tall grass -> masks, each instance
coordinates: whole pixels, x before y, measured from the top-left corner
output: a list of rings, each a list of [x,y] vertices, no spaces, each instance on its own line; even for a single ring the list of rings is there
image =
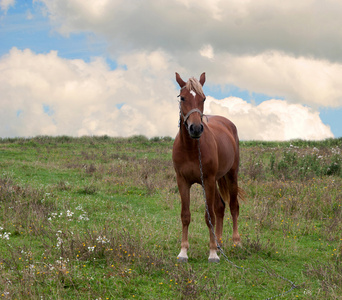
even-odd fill
[[[0,139],[0,298],[9,299],[212,299],[264,299],[287,292],[292,287],[282,276],[294,282],[298,288],[277,298],[286,299],[342,299],[342,235],[342,182],[341,161],[342,139],[332,139],[320,142],[305,141],[275,142],[241,142],[240,182],[247,195],[247,202],[241,205],[239,224],[243,242],[243,249],[234,248],[231,238],[231,218],[228,211],[225,218],[223,249],[231,261],[244,269],[237,268],[222,258],[219,264],[208,264],[208,230],[204,221],[204,203],[200,187],[194,186],[192,191],[189,264],[182,264],[177,261],[181,238],[180,201],[171,159],[172,138],[149,138],[138,136],[129,138],[93,137],[72,138],[67,136],[57,137],[42,136],[29,139]]]

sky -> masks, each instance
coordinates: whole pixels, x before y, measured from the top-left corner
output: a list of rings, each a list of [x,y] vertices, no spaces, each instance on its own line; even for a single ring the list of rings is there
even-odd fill
[[[319,1],[315,0],[287,1],[259,0],[96,0],[0,0],[0,137],[33,137],[39,135],[66,135],[73,136],[96,135],[122,136],[143,135],[148,137],[177,135],[178,130],[179,108],[178,100],[179,88],[175,80],[175,71],[186,81],[191,76],[198,78],[202,72],[206,72],[204,91],[207,97],[204,113],[225,116],[235,123],[241,140],[285,140],[296,139],[319,140],[342,136],[342,2],[338,0]]]

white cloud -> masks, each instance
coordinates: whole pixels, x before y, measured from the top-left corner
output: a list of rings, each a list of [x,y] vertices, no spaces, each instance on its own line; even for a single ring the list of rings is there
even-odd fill
[[[126,68],[121,68],[111,71],[102,59],[96,58],[88,64],[82,60],[69,60],[61,58],[53,51],[47,54],[35,54],[28,49],[23,51],[13,48],[8,55],[4,56],[0,59],[0,117],[1,121],[0,136],[18,136],[51,135],[97,135],[128,136],[136,134],[142,134],[147,136],[174,135],[177,130],[178,110],[175,86],[170,76],[165,76],[172,64],[164,53],[160,51],[155,51],[151,53],[139,53],[127,55],[119,59],[125,62]]]
[[[27,10],[26,13],[26,19],[29,20],[33,20],[34,18],[34,16],[30,10]]]
[[[0,6],[1,10],[5,11],[3,12],[8,12],[6,11],[10,8],[8,7],[14,6],[15,2],[15,0],[0,0]]]
[[[214,52],[213,47],[209,44],[205,45],[200,49],[200,55],[207,58],[211,60],[214,58]]]
[[[205,60],[202,65],[210,75],[209,80],[214,83],[224,85],[229,83],[244,89],[258,93],[261,93],[284,98],[292,102],[305,104],[314,107],[338,107],[342,106],[342,64],[305,57],[294,57],[280,52],[270,51],[254,55],[238,56],[220,53],[215,55],[215,64]]]
[[[51,20],[57,30],[67,35],[73,32],[92,32],[106,38],[109,50],[114,57],[142,49],[149,52],[161,49],[170,56],[177,64],[190,72],[189,76],[206,71],[208,75],[208,84],[234,85],[254,93],[261,93],[280,98],[286,99],[292,103],[298,103],[315,107],[342,107],[342,59],[339,51],[342,47],[342,17],[342,2],[330,0],[325,4],[312,0],[277,2],[268,0],[252,1],[232,0],[228,1],[196,0],[158,2],[153,0],[142,1],[124,0],[109,1],[103,0],[94,1],[90,4],[80,0],[35,0],[45,3]]]
[[[179,8],[181,9],[185,7],[188,11],[195,10],[199,10],[203,11],[204,10],[206,11],[209,18],[212,18],[217,20],[221,20],[222,18],[222,11],[220,7],[221,1],[219,0],[177,0],[174,2],[178,2]]]
[[[0,58],[0,118],[3,125],[0,129],[0,136],[30,136],[40,134],[66,134],[70,135],[103,134],[127,136],[134,134],[174,136],[177,130],[178,108],[176,100],[177,90],[174,81],[174,71],[178,72],[186,78],[206,71],[208,85],[234,86],[252,93],[259,93],[286,100],[270,100],[256,106],[240,99],[210,100],[207,109],[232,118],[237,123],[242,139],[274,139],[305,138],[319,139],[332,136],[330,130],[319,118],[318,107],[342,107],[342,59],[339,51],[342,47],[342,2],[333,0],[322,3],[312,0],[278,2],[267,0],[254,1],[244,0],[175,0],[171,1],[97,0],[89,2],[78,0],[33,0],[45,4],[40,6],[49,18],[54,29],[68,37],[72,33],[84,33],[103,38],[108,44],[108,55],[121,66],[115,70],[110,70],[103,58],[94,58],[89,64],[80,59],[69,60],[59,57],[55,50],[47,54],[36,54],[28,50],[21,51],[14,48],[7,55]],[[15,0],[0,0],[0,8],[6,12],[9,7],[15,4]],[[27,12],[27,18],[32,18],[31,12]]]
[[[23,51],[13,48],[9,54],[0,58],[0,117],[2,124],[0,128],[0,136],[69,135],[75,136],[90,135],[130,136],[136,134],[142,134],[148,136],[175,136],[178,129],[178,105],[176,98],[178,91],[169,70],[179,68],[168,55],[161,51],[132,53],[119,57],[118,64],[125,63],[126,67],[111,71],[100,57],[86,64],[83,60],[69,60],[61,58],[53,51],[47,54],[36,54],[29,50]],[[322,123],[317,112],[298,104],[290,104],[286,101],[276,100],[266,101],[256,106],[238,98],[231,98],[216,100],[208,95],[206,103],[205,113],[224,115],[237,124],[241,139],[279,140],[296,138],[317,139],[332,137],[330,129]]]
[[[297,104],[291,104],[282,100],[270,100],[262,102],[260,105],[253,105],[239,98],[231,97],[220,100],[213,99],[212,97],[207,97],[205,112],[208,114],[217,114],[225,116],[235,123],[238,129],[240,139],[245,140],[285,140],[302,138],[303,139],[318,140],[333,137],[332,133],[329,126],[323,124],[319,116],[319,113],[314,111],[307,107]]]
[[[232,0],[225,1],[213,0],[184,0],[156,1],[152,0],[138,1],[133,0],[91,1],[69,0],[36,0],[45,4],[51,19],[56,28],[65,34],[82,31],[91,31],[106,37],[108,41],[114,45],[120,44],[123,49],[145,49],[149,50],[159,48],[175,53],[198,50],[205,44],[210,44],[218,52],[226,52],[243,55],[263,52],[271,50],[282,51],[294,56],[311,56],[321,59],[327,59],[333,61],[342,61],[340,50],[342,46],[342,17],[342,2],[334,0],[321,1],[309,0],[296,1],[290,0],[281,2],[269,0],[250,1]]]

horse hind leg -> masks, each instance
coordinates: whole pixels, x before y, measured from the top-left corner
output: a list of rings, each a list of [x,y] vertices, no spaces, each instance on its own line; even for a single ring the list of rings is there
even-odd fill
[[[233,224],[233,243],[236,245],[241,246],[241,239],[238,230],[239,203],[238,200],[239,189],[237,181],[237,173],[230,174],[232,173],[228,173],[218,181],[220,192],[224,199],[226,203],[229,203],[230,210],[232,218]]]
[[[230,202],[229,204],[232,217],[233,225],[233,241],[234,245],[241,246],[241,239],[238,230],[238,225],[239,209],[238,194],[239,190],[238,186],[237,181],[235,181],[230,184]]]
[[[215,195],[215,204],[214,206],[216,218],[216,234],[217,240],[220,246],[222,245],[223,225],[225,210],[225,203],[222,198],[219,192],[217,187],[216,186]]]

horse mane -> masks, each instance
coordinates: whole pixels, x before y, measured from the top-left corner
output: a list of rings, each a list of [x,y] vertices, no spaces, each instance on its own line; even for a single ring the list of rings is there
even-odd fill
[[[195,93],[201,95],[203,97],[205,97],[202,87],[201,83],[195,78],[194,77],[190,77],[185,86],[189,91],[193,90]]]

